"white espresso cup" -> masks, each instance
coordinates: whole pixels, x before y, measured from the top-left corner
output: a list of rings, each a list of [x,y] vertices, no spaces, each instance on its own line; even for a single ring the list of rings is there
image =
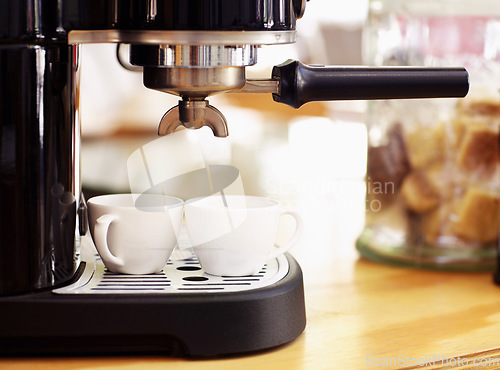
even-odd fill
[[[268,260],[275,258],[290,249],[300,238],[303,227],[302,219],[296,211],[286,208],[282,208],[279,202],[264,197],[229,195],[213,195],[209,197],[191,199],[185,202],[185,224],[188,236],[201,265],[206,273],[221,276],[239,276],[252,275],[258,272]],[[275,245],[279,225],[280,217],[286,214],[291,215],[296,221],[295,232],[287,242],[279,247]]]
[[[175,197],[161,195],[143,194],[112,194],[91,198],[88,202],[88,214],[90,230],[95,246],[108,270],[116,273],[131,274],[147,274],[159,272],[164,268],[177,242],[177,238],[182,224],[183,206],[183,201]]]

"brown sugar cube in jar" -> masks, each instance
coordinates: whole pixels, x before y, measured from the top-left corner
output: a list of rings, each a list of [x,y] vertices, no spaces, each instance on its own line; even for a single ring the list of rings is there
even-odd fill
[[[476,186],[471,186],[467,191],[464,197],[460,202],[457,211],[457,217],[455,225],[455,231],[457,235],[465,239],[482,242],[484,243],[493,241],[497,239],[499,233],[500,215],[500,201],[498,193],[488,189],[482,189]]]
[[[412,168],[417,169],[425,168],[433,163],[438,161],[442,162],[445,158],[449,139],[447,133],[447,129],[446,124],[440,122],[439,124],[427,126],[420,126],[405,135],[405,141],[409,160]]]
[[[412,171],[405,179],[401,187],[401,195],[406,207],[413,212],[421,213],[429,211],[438,206],[440,199],[439,195],[429,183],[426,177],[422,171]]]
[[[500,99],[496,93],[495,96],[490,95],[486,96],[486,95],[471,96],[467,98],[460,100],[457,105],[457,112],[459,115],[476,116],[481,116],[500,117]]]
[[[488,173],[493,171],[499,161],[499,135],[498,130],[491,128],[484,124],[474,123],[466,127],[460,147],[457,160],[460,167],[468,171],[479,171]]]

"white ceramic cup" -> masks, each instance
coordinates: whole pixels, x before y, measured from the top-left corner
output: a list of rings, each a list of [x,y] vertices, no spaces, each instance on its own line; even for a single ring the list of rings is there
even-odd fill
[[[302,219],[296,211],[286,208],[282,208],[279,202],[271,199],[261,197],[232,195],[226,196],[214,195],[209,197],[190,199],[185,204],[185,224],[190,241],[204,271],[209,274],[223,276],[239,276],[252,275],[258,272],[269,259],[275,258],[290,249],[299,239],[302,233],[303,225]],[[280,217],[286,214],[290,215],[296,219],[295,232],[285,244],[279,247],[275,245],[279,224]]]
[[[162,195],[112,194],[91,198],[88,202],[88,211],[90,231],[95,245],[106,267],[113,272],[127,274],[147,274],[159,272],[164,268],[177,242],[177,237],[181,228],[183,211],[183,201],[178,198]]]

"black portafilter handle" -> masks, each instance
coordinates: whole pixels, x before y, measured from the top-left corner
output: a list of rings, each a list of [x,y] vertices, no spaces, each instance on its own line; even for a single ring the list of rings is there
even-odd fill
[[[404,67],[367,67],[309,66],[295,60],[289,60],[284,63],[273,67],[272,78],[280,81],[280,92],[273,94],[273,99],[292,107],[297,108],[308,102],[338,100],[367,100],[390,99],[439,98],[457,98],[466,96],[469,89],[469,75],[465,68]]]

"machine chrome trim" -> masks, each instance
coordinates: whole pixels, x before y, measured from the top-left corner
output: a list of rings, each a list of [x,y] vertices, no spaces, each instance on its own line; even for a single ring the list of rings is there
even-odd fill
[[[133,65],[144,66],[173,67],[181,67],[196,68],[249,66],[257,63],[257,45],[232,46],[226,45],[131,45],[130,61]]]
[[[73,30],[68,33],[68,41],[70,44],[93,43],[115,43],[181,45],[260,45],[288,44],[296,42],[296,31],[217,31],[184,31],[130,30]]]

